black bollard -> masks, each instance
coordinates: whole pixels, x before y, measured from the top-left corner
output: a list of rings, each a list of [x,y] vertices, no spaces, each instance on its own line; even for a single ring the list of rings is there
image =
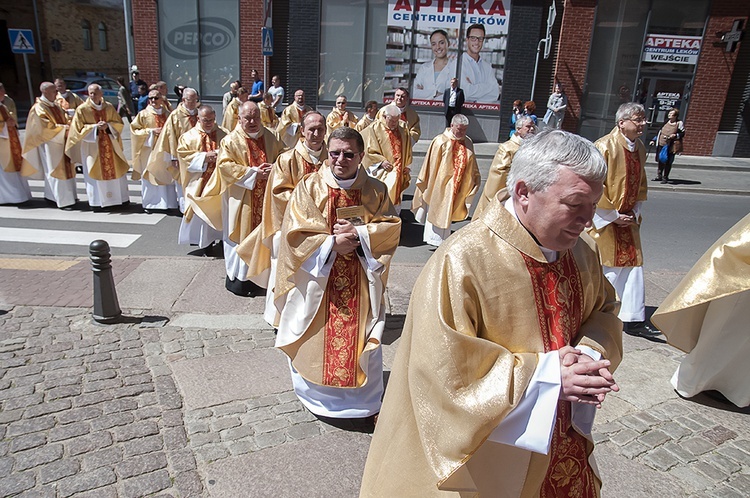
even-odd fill
[[[93,290],[94,304],[93,319],[99,323],[109,324],[121,321],[122,317],[122,313],[118,302],[112,270],[110,252],[110,248],[108,244],[105,240],[95,240],[89,246],[90,256],[93,273]]]

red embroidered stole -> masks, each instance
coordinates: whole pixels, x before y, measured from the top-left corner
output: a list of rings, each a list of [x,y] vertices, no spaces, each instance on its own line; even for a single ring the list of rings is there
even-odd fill
[[[9,122],[11,118],[10,114],[5,105],[0,104],[0,114],[5,122],[8,133],[9,142],[11,154],[11,159],[13,162],[13,167],[10,171],[20,172],[22,165],[22,148],[19,135],[16,127],[10,127]]]
[[[407,125],[408,128],[408,122],[407,115],[406,111],[403,111],[400,116],[400,121]]]
[[[453,199],[455,200],[460,189],[467,163],[467,149],[463,140],[454,140],[454,143],[452,151],[453,167]]]
[[[210,152],[217,149],[217,142],[216,144],[217,135],[216,128],[212,132],[208,133],[202,130],[201,132],[200,152]],[[202,195],[203,190],[214,171],[216,166],[216,162],[212,162],[207,164],[206,170],[202,173],[199,187],[196,196]]]
[[[49,110],[50,114],[53,119],[55,124],[62,125],[67,125],[68,121],[66,113],[57,105],[45,106]],[[71,179],[76,177],[75,169],[69,157],[65,154],[63,154],[65,179]],[[67,141],[68,130],[65,130],[65,138]]]
[[[163,128],[166,122],[167,118],[166,114],[163,109],[162,114],[158,114],[154,113],[154,115],[156,123],[156,127],[159,128]]]
[[[359,319],[360,293],[360,263],[356,251],[345,255],[337,254],[331,269],[326,290],[327,298],[326,321],[324,335],[324,351],[322,385],[341,387],[356,387],[358,362],[360,348],[358,342],[360,327]],[[361,191],[357,189],[347,190],[328,187],[329,196],[327,205],[329,226],[332,234],[337,217],[336,208],[361,205]]]
[[[195,127],[198,121],[198,116],[197,111],[194,115],[189,113],[187,114],[188,120],[190,124],[191,127]]]
[[[626,212],[631,211],[635,206],[640,186],[641,166],[637,149],[631,152],[624,146],[625,167],[626,168],[625,191],[623,197],[623,203],[619,211]],[[612,224],[614,229],[615,255],[615,267],[631,267],[637,265],[637,251],[635,241],[633,235],[633,227],[629,226],[623,226]]]
[[[393,155],[394,161],[393,168],[396,174],[396,180],[394,185],[395,191],[394,197],[395,201],[394,204],[400,204],[403,187],[403,183],[402,148],[402,139],[399,128],[392,130],[386,127],[386,131],[388,135],[389,141]]]
[[[254,189],[250,191],[251,199],[251,222],[250,231],[260,224],[262,217],[262,208],[264,195],[267,183],[267,179],[257,178]],[[248,166],[258,166],[267,162],[267,158],[265,150],[265,145],[264,138],[261,134],[257,140],[247,136],[246,140],[248,151]]]
[[[581,277],[571,251],[565,251],[558,260],[552,263],[541,263],[522,253],[526,266],[531,278],[536,306],[545,352],[554,351],[570,343],[577,334],[582,322],[583,304],[582,299],[583,293]],[[560,400],[557,407],[557,412],[550,450],[550,462],[539,497],[554,498],[561,496],[596,497],[596,483],[593,471],[589,465],[587,453],[587,440],[572,427],[571,416],[571,403]]]
[[[113,146],[109,134],[104,131],[97,129],[97,142],[99,153],[99,160],[102,173],[102,180],[113,180],[117,178],[116,174],[114,152]],[[107,121],[105,106],[100,111],[92,107],[96,122]]]

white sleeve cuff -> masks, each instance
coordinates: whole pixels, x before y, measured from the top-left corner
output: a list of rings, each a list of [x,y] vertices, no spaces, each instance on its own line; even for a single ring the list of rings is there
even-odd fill
[[[87,134],[81,139],[85,142],[95,143],[97,140],[97,134],[99,129],[97,127],[93,127],[91,131]]]
[[[374,258],[371,252],[370,247],[369,233],[366,225],[361,225],[355,227],[355,228],[360,239],[360,245],[364,254],[368,269],[373,272],[384,266]]]
[[[609,224],[615,221],[619,216],[618,210],[608,210],[597,208],[593,218],[593,224],[596,230],[600,230]]]
[[[559,354],[556,350],[545,353],[539,353],[538,365],[520,402],[501,422],[489,436],[490,441],[501,443],[546,455],[548,453],[555,422],[557,404],[560,393],[561,383]]]
[[[250,167],[247,174],[240,179],[237,183],[240,186],[245,188],[249,190],[253,190],[255,186],[257,178],[257,175],[260,170],[256,167]]]
[[[154,131],[150,129],[148,137],[144,145],[147,147],[152,148],[156,140],[156,135]]]
[[[187,171],[195,173],[201,173],[206,171],[205,159],[207,152],[198,152],[191,161],[187,168]]]
[[[637,201],[635,204],[633,209],[634,217],[636,220],[640,218],[641,214],[642,205],[643,205],[642,201]]]
[[[374,177],[379,169],[381,168],[382,162],[383,161],[376,163],[367,168],[367,171],[369,175]]]
[[[313,276],[315,278],[328,275],[334,260],[335,260],[335,256],[328,261],[332,251],[335,238],[335,235],[329,235],[322,245],[301,265],[301,269]]]
[[[596,413],[596,407],[593,405],[576,403],[572,403],[571,417],[573,425],[580,434],[587,435],[591,434]],[[576,349],[589,356],[594,360],[597,361],[601,359],[601,353],[586,346],[578,345]]]

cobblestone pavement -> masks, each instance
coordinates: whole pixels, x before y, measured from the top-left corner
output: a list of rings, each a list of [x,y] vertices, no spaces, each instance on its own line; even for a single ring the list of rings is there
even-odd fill
[[[211,481],[200,469],[220,461],[341,431],[322,423],[306,411],[287,387],[268,394],[220,402],[207,407],[192,407],[180,390],[176,374],[181,364],[193,359],[229,359],[238,354],[250,352],[272,353],[274,337],[271,329],[208,329],[173,326],[159,317],[147,317],[143,322],[103,326],[91,323],[90,309],[16,306],[0,318],[0,496],[59,497],[209,497]],[[664,371],[671,371],[682,354],[668,346],[626,338],[626,361],[618,371],[623,391],[600,415],[596,428],[597,456],[605,485],[602,496],[750,496],[750,428],[746,411],[730,412],[713,405],[690,402],[674,396],[663,378],[639,378],[638,362],[662,363]],[[388,366],[398,332],[390,329],[384,356]],[[389,322],[401,328],[399,319]]]

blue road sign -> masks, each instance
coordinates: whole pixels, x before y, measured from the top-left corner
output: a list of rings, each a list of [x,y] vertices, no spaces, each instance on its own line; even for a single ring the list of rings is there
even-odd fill
[[[19,54],[35,54],[34,39],[32,30],[28,29],[10,29],[9,27],[8,32],[12,52]]]
[[[262,56],[273,56],[273,29],[264,27],[262,29]]]

